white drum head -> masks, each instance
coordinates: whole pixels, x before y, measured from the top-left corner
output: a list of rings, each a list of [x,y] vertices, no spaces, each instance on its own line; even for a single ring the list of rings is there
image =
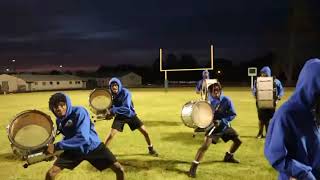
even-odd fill
[[[194,122],[194,123],[197,127],[204,128],[208,127],[211,123],[213,118],[213,112],[211,107],[210,104],[204,101],[200,101],[196,103],[195,102],[192,114],[192,118]]]

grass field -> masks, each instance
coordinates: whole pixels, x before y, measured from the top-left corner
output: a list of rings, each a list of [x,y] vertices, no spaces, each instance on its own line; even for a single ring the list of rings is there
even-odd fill
[[[192,179],[185,176],[188,170],[197,150],[200,146],[203,140],[203,134],[199,134],[194,138],[192,138],[193,129],[184,126],[180,118],[181,108],[187,101],[197,99],[200,97],[194,93],[194,88],[170,88],[166,94],[162,89],[132,89],[133,99],[138,116],[143,120],[146,126],[155,147],[161,156],[153,157],[148,155],[147,146],[142,135],[138,132],[131,132],[127,124],[123,133],[119,133],[111,143],[110,148],[124,166],[126,173],[126,179],[135,180],[175,180]],[[266,180],[277,179],[277,174],[268,163],[264,157],[263,152],[264,139],[256,139],[257,129],[257,116],[255,102],[250,92],[250,88],[224,88],[224,94],[230,97],[233,101],[237,112],[237,116],[231,124],[237,130],[241,137],[243,144],[234,156],[242,162],[239,164],[231,164],[222,162],[225,152],[229,150],[231,142],[225,143],[221,142],[216,145],[211,145],[198,169],[197,175],[197,179],[206,180],[212,179],[219,180],[243,179],[248,180]],[[48,99],[53,92],[38,92],[34,93],[0,95],[0,179],[7,179],[11,180],[16,179],[27,180],[44,179],[45,173],[51,166],[53,162],[44,162],[33,165],[26,169],[21,166],[25,163],[17,158],[12,154],[6,131],[6,127],[16,114],[22,111],[32,109],[40,110],[50,115],[54,119],[53,115],[48,109]],[[57,179],[79,180],[98,179],[115,179],[115,175],[109,170],[100,172],[96,170],[87,162],[83,162],[73,171],[65,170],[58,175]],[[88,100],[89,91],[67,91],[66,93],[70,96],[74,105],[80,105],[85,106],[89,111]],[[110,129],[112,121],[101,121],[94,124],[101,140],[104,140]],[[280,103],[281,105],[291,94],[293,89],[286,89],[285,96]]]

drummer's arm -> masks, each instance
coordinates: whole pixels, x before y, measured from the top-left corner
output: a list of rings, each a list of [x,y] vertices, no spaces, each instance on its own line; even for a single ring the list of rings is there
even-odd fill
[[[46,150],[48,154],[53,154],[55,151],[55,145],[53,144],[48,144],[47,149],[48,150]]]
[[[201,94],[200,93],[202,86],[202,81],[201,80],[197,82],[196,87],[195,89],[197,94]]]
[[[277,79],[276,84],[278,93],[277,97],[279,101],[284,94],[284,89],[280,81],[278,80]]]
[[[226,113],[227,114],[226,117],[222,118],[222,121],[227,124],[233,120],[236,116],[236,114],[234,106],[231,100],[228,99],[229,103],[228,101],[229,105],[228,103],[229,106],[227,107],[229,107]]]
[[[132,100],[131,97],[131,93],[127,91],[126,90],[123,100],[122,105],[119,107],[112,106],[112,108],[110,110],[111,113],[116,114],[129,114],[130,112],[130,108]]]
[[[252,94],[255,98],[256,96],[256,82],[255,80],[253,86],[252,90]]]
[[[77,150],[84,151],[83,146],[89,142],[90,126],[90,117],[86,111],[84,110],[83,110],[79,112],[79,115],[76,126],[76,132],[74,136],[68,139],[64,139],[61,141],[55,144],[55,150],[60,150],[58,149],[67,150]]]

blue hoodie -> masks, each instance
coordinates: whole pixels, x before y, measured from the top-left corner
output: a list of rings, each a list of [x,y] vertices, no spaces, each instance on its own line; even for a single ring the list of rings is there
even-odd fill
[[[67,111],[65,116],[61,119],[57,117],[56,122],[59,131],[64,135],[63,139],[55,144],[58,149],[69,150],[73,150],[78,151],[84,154],[88,154],[91,151],[97,148],[101,143],[101,142],[94,128],[94,126],[90,119],[90,116],[85,108],[76,106],[72,106],[70,98],[64,94],[66,98]],[[54,114],[53,109],[49,109],[53,112]]]
[[[202,73],[202,79],[197,82],[196,88],[196,92],[200,92],[202,87],[203,80],[208,79],[209,79],[210,75],[208,70],[204,70]],[[208,73],[208,77],[206,79],[205,74],[206,73]]]
[[[224,96],[222,91],[221,90],[221,94],[219,99],[218,99],[214,97],[210,94],[209,96],[209,100],[214,111],[214,120],[221,120],[221,124],[219,125],[218,130],[222,130],[223,131],[227,129],[230,125],[230,123],[236,116],[236,112],[233,104],[230,98],[226,96]]]
[[[277,79],[274,80],[276,87],[276,95],[278,99],[282,99],[281,98],[284,94],[284,90],[282,85],[280,81]],[[271,77],[271,71],[270,67],[266,66],[265,66],[260,70],[260,74],[261,73],[267,74],[268,77]],[[254,85],[252,91],[253,95],[256,96],[256,82],[255,80]]]
[[[111,113],[118,115],[122,115],[130,118],[136,115],[132,101],[132,97],[131,94],[128,89],[122,87],[122,85],[121,81],[117,78],[113,77],[109,82],[109,87],[111,92],[112,92],[111,88],[111,84],[114,83],[114,82],[118,84],[119,88],[118,93],[116,94],[112,93],[113,100],[112,101],[112,106],[110,110]]]
[[[316,97],[320,95],[320,59],[312,59],[307,61],[300,73],[295,91],[288,101],[283,104],[274,115],[271,121],[266,138],[265,147],[265,155],[267,159],[274,168],[279,171],[279,180],[286,180],[290,177],[294,177],[298,179],[311,180],[320,179],[320,131],[315,122],[315,117],[312,112],[315,102]]]

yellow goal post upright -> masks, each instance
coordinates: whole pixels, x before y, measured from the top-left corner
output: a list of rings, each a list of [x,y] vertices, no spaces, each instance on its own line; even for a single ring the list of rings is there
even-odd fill
[[[160,57],[159,55],[160,65],[160,72],[164,72],[165,73],[164,82],[164,87],[166,92],[168,88],[168,77],[167,72],[173,71],[171,72],[178,71],[198,71],[209,70],[213,70],[213,58],[214,54],[213,49],[213,45],[211,45],[210,48],[210,55],[211,67],[207,68],[201,68],[185,69],[163,69],[162,62],[163,62],[162,58],[163,60],[163,49],[161,48],[159,49]]]

